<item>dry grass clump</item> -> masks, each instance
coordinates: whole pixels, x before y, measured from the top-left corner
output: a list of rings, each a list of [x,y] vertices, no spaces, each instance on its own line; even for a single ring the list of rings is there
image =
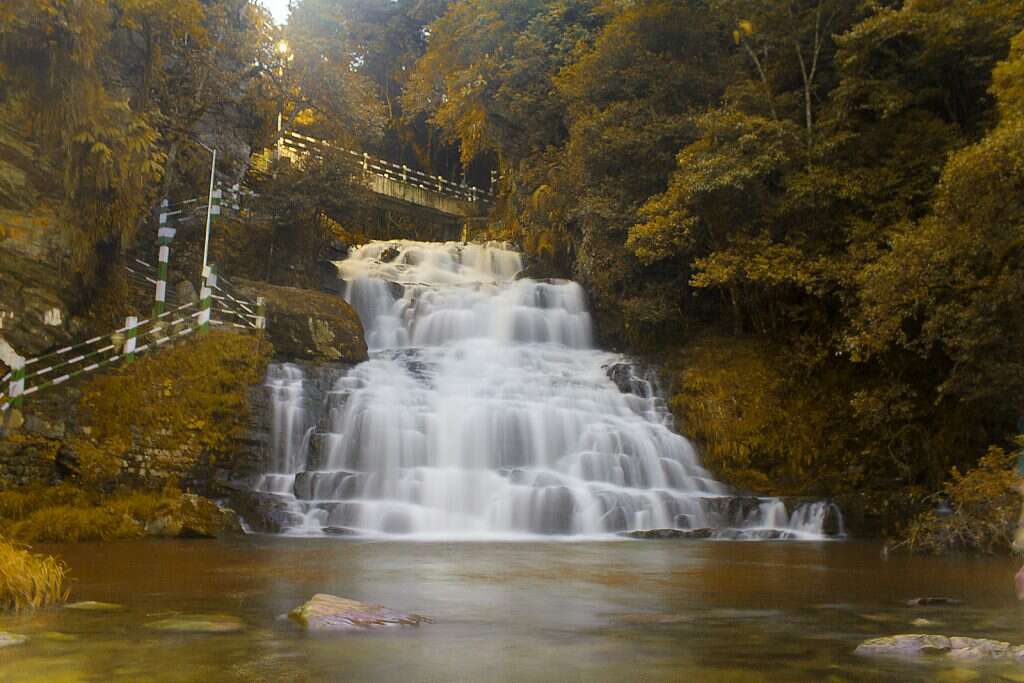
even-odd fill
[[[74,507],[67,504],[53,507],[39,509],[24,519],[9,526],[7,530],[10,536],[24,542],[32,543],[45,542],[54,543],[88,541],[107,541],[142,537],[144,530],[142,524],[124,511],[113,506],[105,505],[85,507]]]
[[[63,562],[53,557],[34,553],[0,537],[0,611],[20,611],[42,607],[63,602],[67,599],[69,591],[64,586],[67,568]]]

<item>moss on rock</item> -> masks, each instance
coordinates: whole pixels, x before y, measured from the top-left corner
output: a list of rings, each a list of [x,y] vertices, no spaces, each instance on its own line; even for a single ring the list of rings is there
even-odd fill
[[[269,337],[274,345],[277,356],[284,359],[353,364],[365,361],[368,357],[362,324],[355,310],[339,296],[318,291],[279,286],[259,282],[239,280],[239,288],[253,299],[260,295],[266,299]]]

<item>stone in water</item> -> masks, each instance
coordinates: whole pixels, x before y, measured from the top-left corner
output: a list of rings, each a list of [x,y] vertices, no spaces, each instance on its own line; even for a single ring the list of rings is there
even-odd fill
[[[379,627],[416,626],[423,622],[431,621],[422,615],[401,613],[379,605],[373,605],[326,594],[315,594],[313,598],[290,612],[289,618],[311,631],[355,631]]]

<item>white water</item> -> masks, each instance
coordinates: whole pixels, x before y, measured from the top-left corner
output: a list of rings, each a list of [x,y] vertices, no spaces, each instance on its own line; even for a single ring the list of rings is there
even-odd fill
[[[736,496],[703,469],[690,442],[673,431],[670,416],[648,382],[630,375],[623,357],[593,348],[591,322],[582,288],[570,281],[543,282],[514,279],[523,266],[519,254],[497,244],[375,242],[353,250],[338,266],[347,295],[363,321],[372,357],[335,381],[316,417],[306,394],[301,368],[276,366],[266,380],[272,394],[272,473],[264,476],[260,489],[288,497],[299,519],[292,532],[308,534],[340,527],[365,533],[433,538],[473,538],[596,535],[656,528],[715,529],[718,536],[734,538],[820,538],[829,504],[804,505],[789,513],[781,500]],[[608,376],[613,365],[629,380],[626,394]]]

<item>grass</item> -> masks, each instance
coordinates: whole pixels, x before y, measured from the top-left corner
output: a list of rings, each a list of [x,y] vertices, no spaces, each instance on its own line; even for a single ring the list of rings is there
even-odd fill
[[[63,562],[53,557],[34,553],[5,539],[0,538],[0,611],[8,611],[19,612],[65,602],[69,592],[65,586],[67,567]]]
[[[168,487],[159,492],[123,492],[107,494],[66,484],[0,493],[0,534],[17,542],[30,543],[64,543],[69,542],[128,540],[144,537],[150,523],[157,522],[159,527],[173,526],[177,523],[211,529],[214,534],[220,529],[221,519],[214,503],[198,506],[185,498],[176,487]]]

